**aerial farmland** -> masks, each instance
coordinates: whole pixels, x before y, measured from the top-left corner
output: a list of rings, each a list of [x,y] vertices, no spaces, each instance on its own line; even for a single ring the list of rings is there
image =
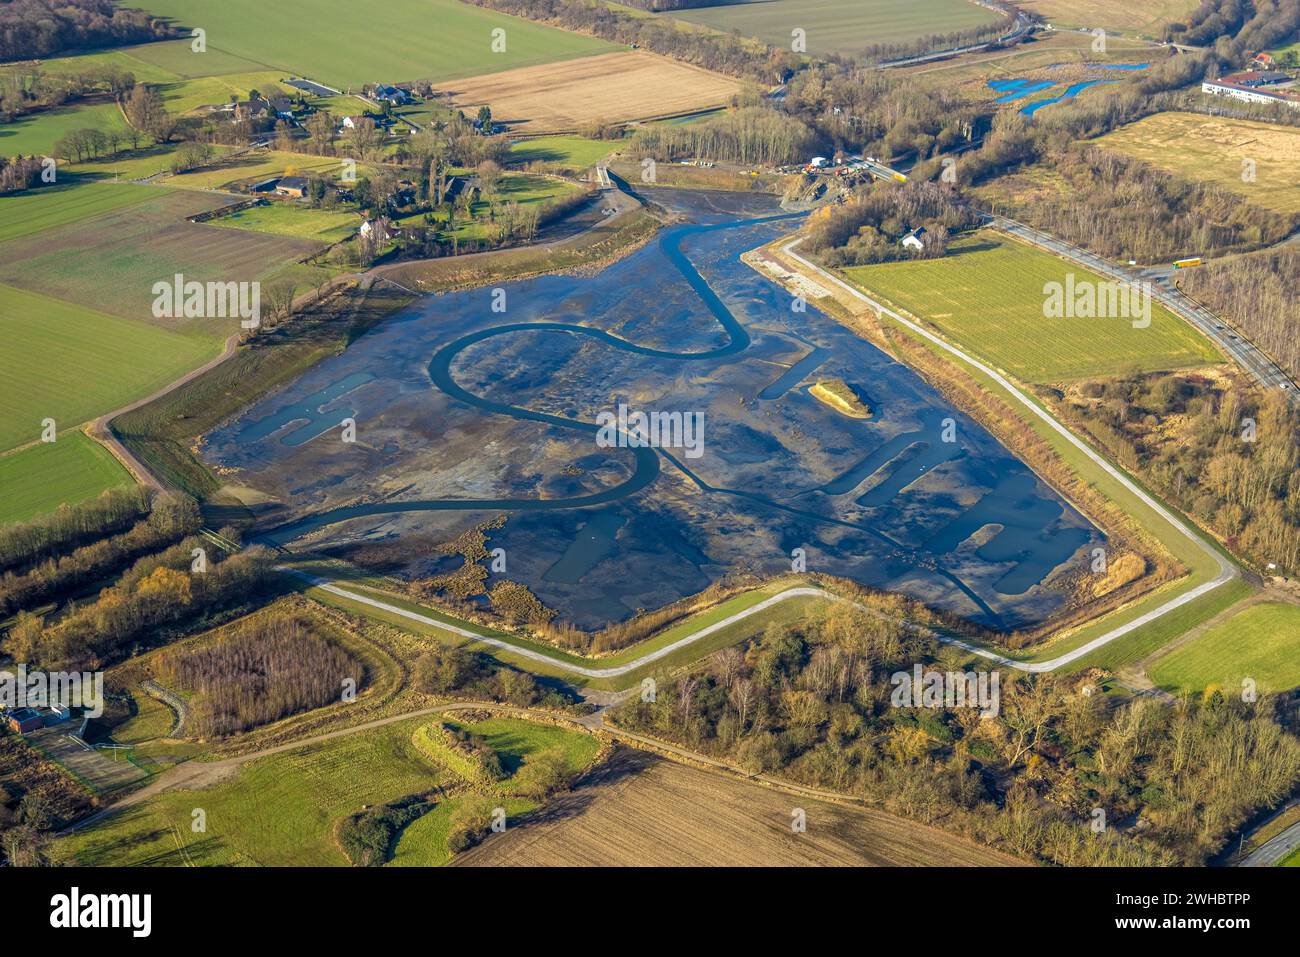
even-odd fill
[[[1082,933],[1160,914],[1180,928],[1263,926],[1299,840],[1300,390],[1300,201],[1292,168],[1300,109],[1300,1],[1244,0],[1134,4],[983,0],[394,0],[386,5],[326,0],[13,0],[0,4],[0,770],[0,866],[16,876],[9,910],[20,922],[187,942],[175,921],[216,892],[241,904],[209,932],[215,942],[276,911],[263,934],[315,941],[324,894],[368,913],[473,880],[469,867],[861,867],[871,902],[915,926],[933,916],[932,867],[1000,868],[996,881],[962,881],[963,903],[1016,916],[1017,932],[1061,931],[1061,900],[1083,902]],[[1219,910],[1135,894],[1172,876]],[[1237,899],[1239,867],[1261,868],[1256,902]],[[116,896],[103,881],[129,866],[132,885]]]

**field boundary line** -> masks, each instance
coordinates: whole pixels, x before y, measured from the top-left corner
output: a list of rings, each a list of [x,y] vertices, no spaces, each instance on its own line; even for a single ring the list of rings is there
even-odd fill
[[[1071,651],[1044,662],[1018,662],[989,650],[957,639],[940,636],[942,640],[1005,666],[1036,673],[1049,672],[1074,661],[1145,625],[1166,615],[1238,577],[1240,570],[1202,537],[1172,514],[1167,508],[1083,441],[1045,409],[1027,396],[1005,376],[933,333],[872,298],[840,278],[794,252],[793,247],[803,242],[802,236],[784,244],[780,250],[799,264],[918,335],[985,374],[1150,509],[1215,561],[1219,571],[1214,578],[1111,630]]]

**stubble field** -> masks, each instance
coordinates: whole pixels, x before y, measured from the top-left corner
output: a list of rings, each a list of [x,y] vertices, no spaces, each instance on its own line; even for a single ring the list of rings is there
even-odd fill
[[[876,811],[820,802],[723,775],[697,770],[638,751],[622,751],[591,775],[584,786],[554,801],[531,820],[528,827],[496,835],[455,862],[464,866],[992,866],[1015,863],[998,853],[928,827]],[[806,811],[806,831],[797,834],[791,826],[794,807]]]
[[[571,131],[592,120],[621,121],[668,116],[725,105],[741,87],[734,79],[643,51],[614,53],[548,65],[507,71],[451,84],[445,88],[450,106],[472,115],[481,104],[491,106],[494,120],[520,132]]]
[[[1300,129],[1253,121],[1173,112],[1151,115],[1102,137],[1096,144],[1130,155],[1182,178],[1216,184],[1253,204],[1282,213],[1300,213],[1300,180],[1295,173],[1295,159],[1300,150]]]

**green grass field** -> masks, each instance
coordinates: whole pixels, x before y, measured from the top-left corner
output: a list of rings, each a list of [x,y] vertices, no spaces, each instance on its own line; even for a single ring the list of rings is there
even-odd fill
[[[144,322],[152,322],[153,286],[158,281],[170,281],[176,273],[194,281],[265,281],[321,247],[318,242],[265,233],[238,232],[214,226],[187,222],[186,217],[227,205],[237,198],[214,193],[149,187],[149,200],[126,209],[113,209],[97,217],[45,231],[39,244],[23,239],[0,244],[0,282],[81,305],[94,310]],[[190,319],[167,325],[192,331],[214,343],[221,342],[236,324],[229,319]]]
[[[188,865],[342,866],[348,863],[332,837],[338,820],[362,808],[457,782],[425,759],[410,742],[415,730],[432,719],[427,715],[251,761],[214,786],[204,789],[167,791],[57,842],[52,853],[58,861],[86,865]],[[588,734],[511,718],[493,718],[467,726],[486,737],[512,771],[527,755],[548,747],[564,747],[575,771],[591,763],[600,743]],[[401,837],[393,863],[401,866],[442,864],[451,858],[446,846],[448,819],[459,798],[441,804]],[[502,797],[501,803],[512,817],[537,807],[536,802]],[[207,817],[207,833],[194,833],[190,827],[194,808],[203,808]]]
[[[61,433],[161,387],[219,351],[220,340],[169,331],[144,322],[124,319],[0,284],[0,333],[6,348],[0,351],[0,451],[40,439],[42,419],[54,418]]]
[[[1218,686],[1228,696],[1240,694],[1244,678],[1253,678],[1259,692],[1281,692],[1300,685],[1300,606],[1278,603],[1262,603],[1249,607],[1158,659],[1148,667],[1148,674],[1158,686],[1170,692],[1190,691],[1199,693],[1211,686]]]
[[[89,67],[112,65],[132,73],[137,80],[153,83],[167,83],[183,79],[251,72],[266,69],[263,65],[209,48],[204,54],[192,51],[190,38],[124,47],[108,51],[53,58],[42,62],[41,69],[50,73],[70,73]]]
[[[273,202],[266,205],[254,207],[209,221],[209,225],[287,236],[324,242],[333,242],[346,238],[356,232],[362,220],[355,211],[314,209],[281,202]]]
[[[136,713],[112,729],[112,740],[121,744],[146,745],[168,735],[175,724],[175,714],[168,706],[158,699],[142,691],[136,690],[132,695],[136,705]]]
[[[167,186],[206,190],[216,189],[231,183],[261,180],[313,171],[342,173],[342,165],[340,159],[319,156],[271,151],[258,151],[250,154],[242,154],[215,165],[168,178],[166,182]],[[365,165],[358,164],[358,176],[364,175]]]
[[[92,498],[107,489],[133,484],[130,475],[108,451],[81,432],[69,431],[59,436],[55,443],[42,443],[0,457],[0,524],[22,522],[53,511],[61,505],[75,505]]]
[[[440,773],[415,750],[409,739],[420,718],[251,761],[218,785],[199,791],[170,790],[58,842],[53,850],[58,859],[86,865],[186,865],[342,866],[348,862],[333,840],[333,827],[341,817],[371,805],[426,791],[439,784]],[[194,833],[190,826],[194,808],[202,808],[207,814],[207,833]]]
[[[105,213],[142,203],[158,195],[147,187],[124,184],[97,184],[78,177],[59,176],[59,182],[38,189],[0,198],[0,242],[89,219]]]
[[[735,30],[787,50],[791,48],[793,30],[798,27],[806,31],[808,53],[814,55],[831,53],[854,54],[876,44],[904,43],[937,33],[946,33],[994,23],[999,19],[987,9],[965,0],[765,0],[761,2],[723,4],[661,14],[724,32]]]
[[[1128,0],[1025,0],[1021,5],[1028,12],[1037,14],[1055,27],[1092,28],[1101,27],[1154,38],[1162,38],[1164,25],[1182,19],[1199,5],[1198,0],[1145,0],[1139,4]]]
[[[1300,129],[1275,124],[1197,114],[1172,112],[1152,115],[1123,127],[1095,141],[1097,145],[1125,153],[1185,179],[1216,184],[1255,205],[1282,213],[1300,213],[1300,181],[1294,173],[1294,158],[1300,150]],[[1247,161],[1253,164],[1253,178],[1248,177]]]
[[[180,75],[133,55],[136,46],[95,52],[84,53],[47,59],[39,63],[42,73],[63,75],[110,67],[130,72],[137,81],[149,83],[168,83],[181,79]],[[180,41],[169,41],[168,43],[151,45],[156,46],[171,45]]]
[[[584,168],[593,164],[618,147],[617,141],[593,140],[578,136],[549,136],[522,141],[512,145],[510,159],[511,163],[524,163],[535,162],[552,163],[573,168]]]
[[[178,77],[194,79],[213,76],[252,72],[269,69],[267,65],[209,45],[206,51],[200,53],[193,51],[191,39],[153,43],[125,48],[125,52],[154,68],[166,71]]]
[[[206,0],[144,0],[142,5],[152,14],[173,18],[184,26],[205,28],[209,53],[229,54],[259,64],[261,68],[295,72],[337,88],[367,83],[427,79],[439,81],[546,63],[618,49],[615,45],[577,34],[569,33],[451,0],[391,0],[379,11],[369,5],[348,0],[292,0],[270,5],[254,0],[231,0],[215,5]],[[329,28],[309,43],[303,41],[303,23],[329,24]],[[492,30],[505,29],[506,49],[500,53],[491,52]],[[180,73],[177,62],[159,64]]]
[[[60,167],[61,173],[65,169],[69,173],[111,183],[127,182],[169,172],[180,144],[174,143],[159,145],[153,144],[114,156],[78,163],[69,163]],[[213,147],[218,154],[230,150],[225,146]]]
[[[107,132],[111,129],[125,131],[127,126],[116,104],[109,102],[65,106],[22,116],[9,123],[0,124],[0,155],[10,156],[21,155],[53,156],[55,143],[72,130],[92,128]]]
[[[846,268],[848,279],[918,317],[993,366],[1028,382],[1049,383],[1113,373],[1127,367],[1162,370],[1215,363],[1223,360],[1198,332],[1157,304],[1152,304],[1150,326],[1136,329],[1129,318],[1089,319],[1044,317],[1045,283],[1066,281],[1067,273],[1074,273],[1076,283],[1101,281],[1100,277],[1052,255],[988,230],[954,240],[944,258]]]
[[[256,89],[263,92],[283,78],[282,71],[260,71],[187,79],[159,84],[158,89],[164,100],[167,109],[176,113],[185,113],[202,106],[226,104],[234,96],[241,100],[247,99],[251,90]],[[287,93],[292,91],[284,87]]]

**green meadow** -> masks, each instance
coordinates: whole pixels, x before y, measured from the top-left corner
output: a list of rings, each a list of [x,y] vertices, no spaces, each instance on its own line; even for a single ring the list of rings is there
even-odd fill
[[[438,717],[425,716],[255,759],[205,790],[169,790],[58,841],[52,855],[61,863],[97,866],[261,865],[266,866],[345,866],[348,861],[334,839],[334,829],[343,818],[364,808],[442,787],[459,789],[401,834],[392,863],[401,866],[441,865],[452,858],[446,843],[450,817],[456,806],[471,797],[455,777],[430,763],[411,742],[414,731]],[[554,747],[563,749],[574,772],[586,767],[599,751],[599,742],[587,734],[517,719],[495,717],[466,726],[497,748],[512,776],[528,755]],[[492,796],[511,818],[537,808],[537,802],[501,794]],[[195,833],[190,827],[195,807],[205,811],[207,832]]]
[[[271,202],[266,205],[252,207],[209,221],[210,225],[327,242],[333,242],[344,239],[356,232],[362,220],[355,211],[315,209],[281,202]]]
[[[582,35],[565,32],[453,0],[390,0],[379,7],[351,0],[290,0],[269,4],[255,0],[224,0],[219,5],[206,0],[143,0],[139,5],[156,15],[168,17],[186,27],[203,27],[209,51],[253,61],[261,68],[295,72],[336,88],[355,87],[371,82],[393,82],[420,79],[439,81],[546,63],[620,49],[616,45]],[[302,39],[304,23],[328,23],[328,31],[317,31],[310,44]],[[495,29],[505,30],[505,52],[493,52],[491,45]],[[179,61],[160,64],[177,72],[187,53]]]
[[[1249,607],[1208,629],[1204,633],[1155,660],[1147,669],[1150,677],[1160,687],[1171,692],[1189,691],[1199,694],[1214,685],[1230,696],[1240,694],[1245,679],[1253,679],[1259,692],[1282,692],[1300,685],[1300,606],[1280,603],[1260,603]]]
[[[111,102],[82,103],[45,110],[19,117],[11,122],[0,124],[0,154],[7,156],[26,155],[54,156],[54,145],[70,131],[91,128],[107,131],[114,129],[125,132],[128,127],[117,105]]]
[[[83,178],[60,175],[58,183],[0,199],[0,243],[51,228],[67,225],[148,201],[158,195],[147,187],[122,184],[97,184]]]
[[[1206,339],[1163,307],[1152,302],[1150,326],[1138,327],[1128,318],[1045,318],[1045,284],[1064,283],[1071,272],[1078,283],[1104,280],[1076,265],[1002,235],[986,230],[951,241],[946,257],[845,268],[848,278],[867,292],[882,296],[968,349],[980,359],[1027,382],[1050,383],[1114,373],[1132,367],[1155,371],[1217,363],[1223,360]]]
[[[39,440],[44,419],[53,418],[62,435],[99,415],[159,389],[220,350],[220,340],[178,333],[145,322],[121,318],[38,294],[0,285],[0,337],[6,345],[0,352],[0,451]]]
[[[511,161],[522,163],[534,162],[551,163],[573,168],[582,168],[593,165],[618,147],[618,142],[588,139],[584,137],[559,135],[535,138],[515,143],[511,148]]]
[[[875,44],[904,43],[939,32],[946,33],[994,23],[998,20],[990,10],[964,0],[763,0],[759,2],[722,3],[660,14],[727,33],[733,31],[762,40],[779,48],[790,49],[793,29],[805,30],[808,52],[815,55],[828,53],[853,54]]]
[[[133,480],[125,468],[103,447],[78,430],[61,434],[54,443],[39,443],[0,457],[0,524],[23,522],[54,511],[61,505],[73,506],[95,497],[106,489],[131,485]]]

